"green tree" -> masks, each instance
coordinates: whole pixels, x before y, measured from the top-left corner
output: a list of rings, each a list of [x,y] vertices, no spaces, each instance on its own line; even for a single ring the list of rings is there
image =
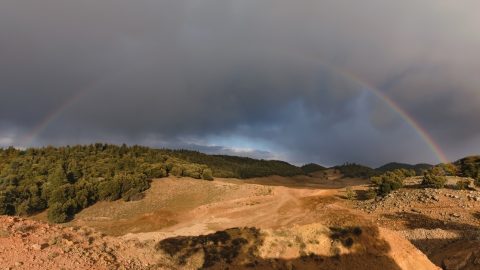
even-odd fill
[[[50,206],[48,210],[47,215],[49,221],[55,223],[63,223],[67,221],[68,219],[67,211],[66,210],[63,205],[64,204],[59,203],[55,203],[51,205]]]

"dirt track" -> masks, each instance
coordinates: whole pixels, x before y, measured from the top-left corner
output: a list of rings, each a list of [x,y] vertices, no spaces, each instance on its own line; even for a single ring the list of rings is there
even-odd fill
[[[362,218],[342,206],[340,196],[342,192],[339,187],[349,184],[348,180],[343,182],[315,179],[309,181],[308,188],[292,187],[290,178],[273,177],[266,179],[255,179],[245,182],[240,180],[218,179],[212,182],[208,182],[190,179],[168,179],[156,180],[142,201],[134,202],[106,202],[100,203],[78,214],[72,225],[83,225],[95,227],[108,234],[147,239],[162,239],[166,237],[178,235],[196,235],[209,233],[233,227],[252,226],[264,229],[277,228],[314,223],[320,220],[327,225],[341,225],[356,224],[365,222]],[[300,178],[301,183],[310,179]],[[269,185],[262,185],[266,181]],[[358,181],[353,180],[357,185]]]

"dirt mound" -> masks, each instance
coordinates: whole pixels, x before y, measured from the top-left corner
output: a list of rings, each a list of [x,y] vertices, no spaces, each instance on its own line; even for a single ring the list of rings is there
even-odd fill
[[[329,228],[319,224],[310,224],[289,229],[273,230],[262,230],[255,228],[234,228],[206,235],[168,238],[157,243],[156,249],[166,257],[161,266],[168,269],[242,269],[369,269],[439,269],[411,244],[407,241],[387,230],[379,230],[374,227]]]

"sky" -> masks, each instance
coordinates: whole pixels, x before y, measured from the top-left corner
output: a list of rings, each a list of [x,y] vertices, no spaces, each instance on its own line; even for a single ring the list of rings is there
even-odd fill
[[[0,146],[29,147],[33,146],[79,144],[98,142],[138,144],[155,147],[184,148],[210,153],[218,153],[284,160],[297,164],[312,162],[329,165],[353,162],[376,166],[392,161],[414,163],[440,163],[444,154],[449,161],[480,152],[480,75],[480,2],[476,0],[407,0],[401,1],[379,0],[348,1],[344,0],[88,0],[1,0],[0,5]]]

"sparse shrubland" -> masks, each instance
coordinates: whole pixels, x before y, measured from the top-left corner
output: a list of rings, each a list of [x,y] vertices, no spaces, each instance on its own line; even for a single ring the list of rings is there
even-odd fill
[[[215,177],[230,177],[245,178],[277,174],[285,176],[304,174],[300,168],[281,161],[269,161],[227,156],[211,156],[192,151],[178,150],[153,149],[137,146],[130,147],[101,144],[94,144],[85,146],[32,148],[24,151],[12,148],[0,149],[0,214],[15,215],[29,215],[48,209],[48,217],[50,221],[60,223],[71,219],[74,214],[98,201],[105,200],[111,201],[121,199],[127,201],[141,198],[142,192],[150,188],[151,179],[173,175],[179,177],[190,177],[198,179],[211,180]]]

